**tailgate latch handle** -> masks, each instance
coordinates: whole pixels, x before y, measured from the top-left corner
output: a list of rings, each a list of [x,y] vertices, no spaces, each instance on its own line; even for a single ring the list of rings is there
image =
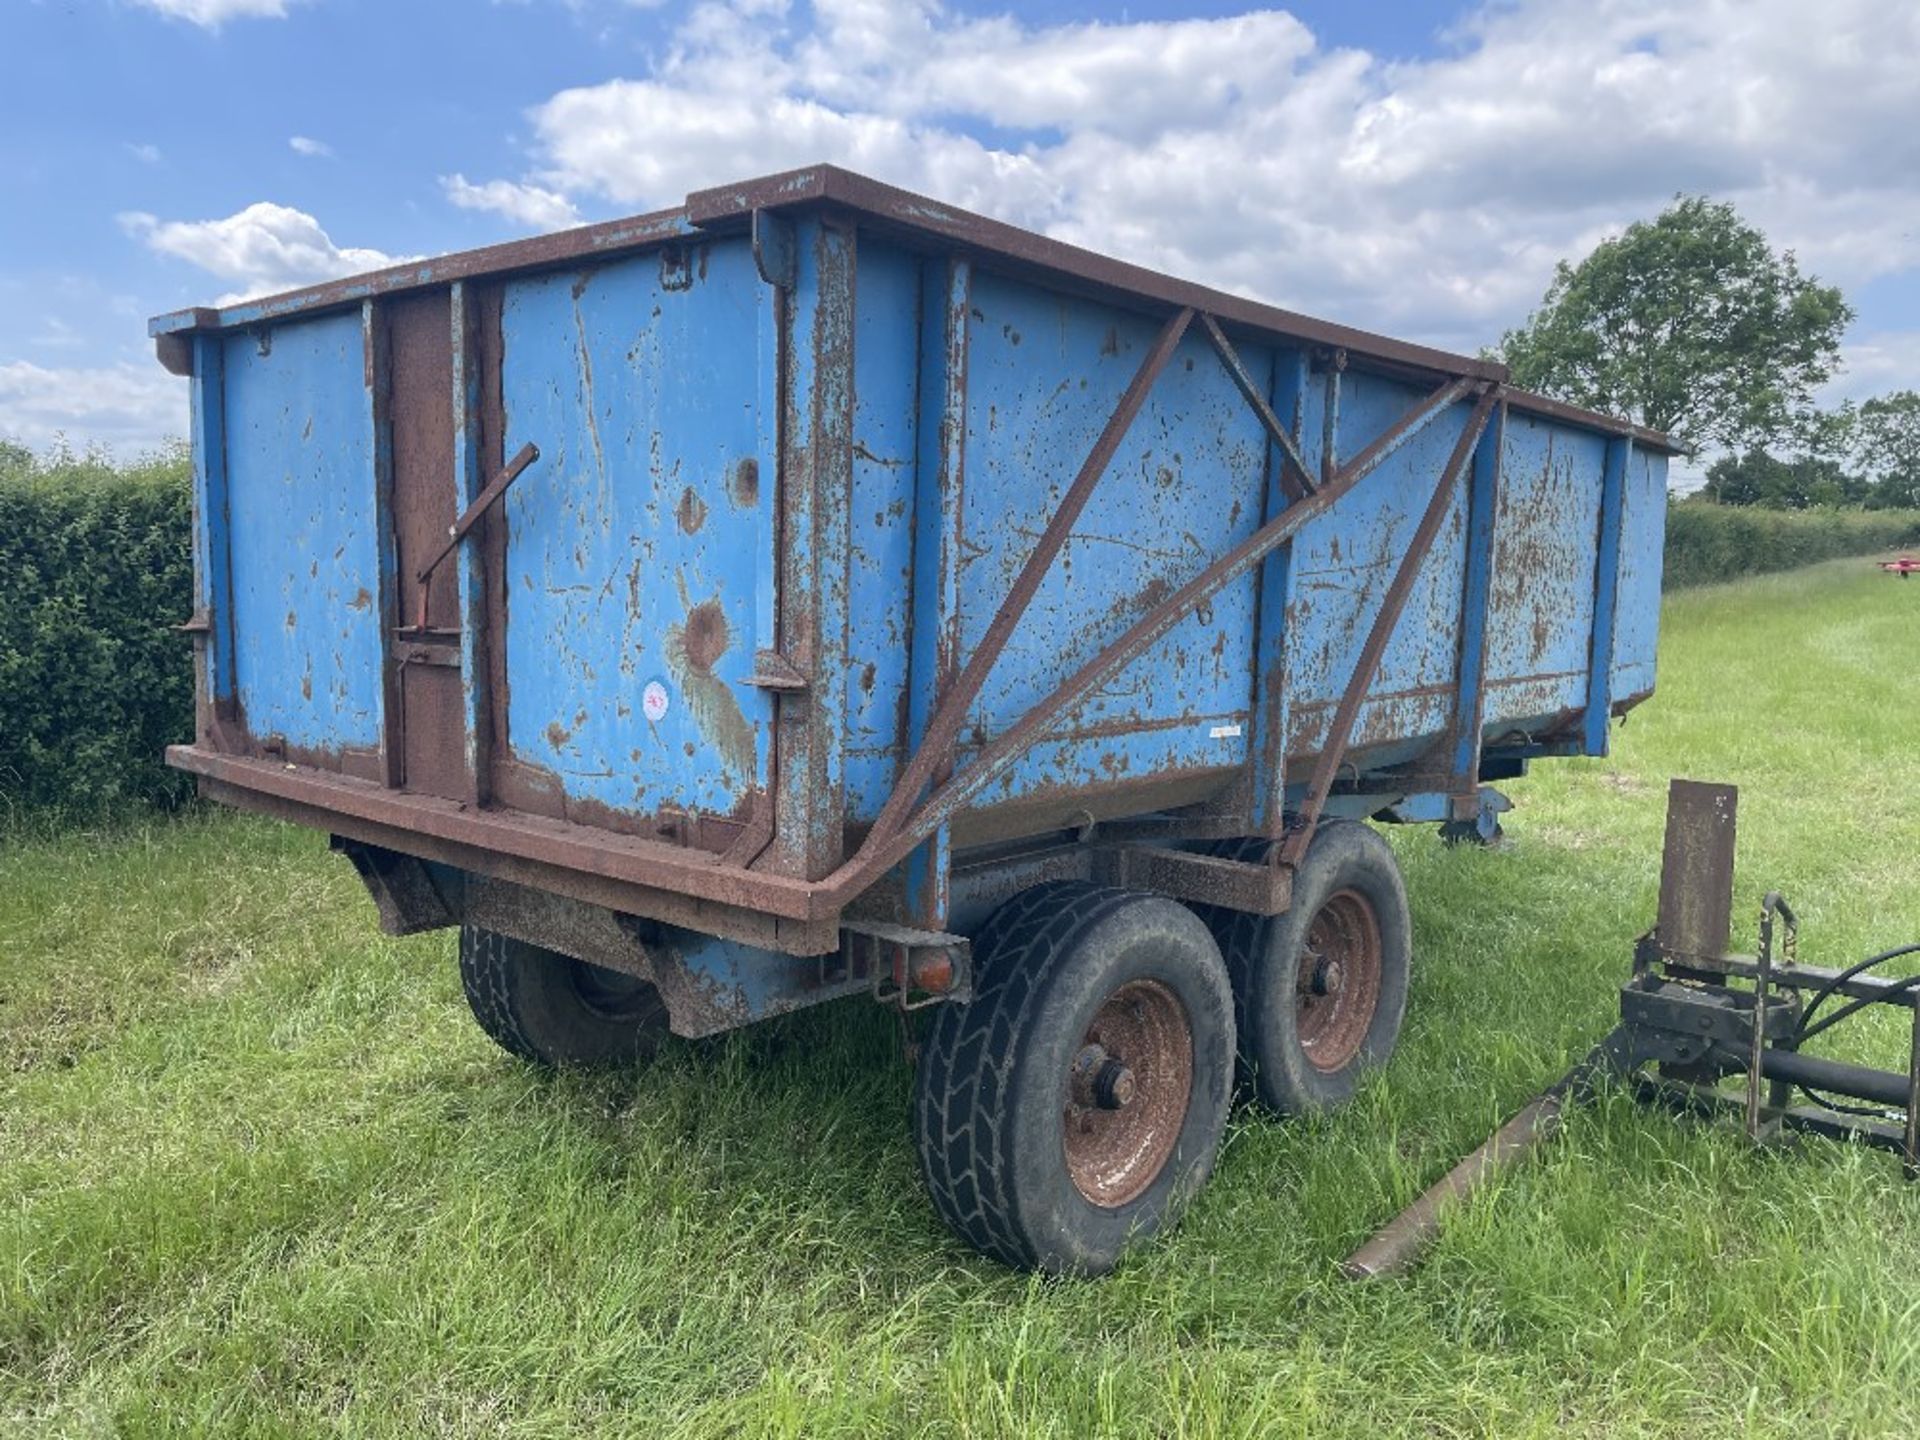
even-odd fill
[[[437,553],[419,569],[416,576],[420,589],[417,630],[424,632],[427,628],[428,587],[432,575],[440,563],[445,560],[520,474],[539,458],[539,450],[533,442],[528,442],[514,455],[449,528],[447,539]]]

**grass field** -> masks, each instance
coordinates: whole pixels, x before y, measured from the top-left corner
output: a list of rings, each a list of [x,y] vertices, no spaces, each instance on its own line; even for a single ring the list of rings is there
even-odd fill
[[[392,941],[324,837],[221,815],[104,836],[16,843],[0,857],[0,1429],[16,1433],[517,1434],[1445,1435],[1920,1434],[1920,1198],[1891,1157],[1828,1144],[1782,1155],[1611,1102],[1577,1116],[1558,1143],[1453,1222],[1426,1266],[1408,1281],[1354,1288],[1334,1273],[1341,1255],[1605,1032],[1636,934],[1652,919],[1666,779],[1678,773],[1742,785],[1741,940],[1764,887],[1784,888],[1803,915],[1803,957],[1836,964],[1920,934],[1920,590],[1848,561],[1678,596],[1668,603],[1659,694],[1618,732],[1613,760],[1550,764],[1517,785],[1507,852],[1444,851],[1426,829],[1397,835],[1417,922],[1414,996],[1399,1058],[1348,1112],[1308,1124],[1237,1113],[1215,1178],[1181,1229],[1103,1282],[1040,1282],[971,1257],[946,1235],[920,1194],[906,1123],[909,1082],[890,1017],[860,1002],[667,1053],[643,1073],[546,1079],[493,1050],[464,1011],[447,935]],[[1905,1056],[1897,1023],[1851,1035],[1845,1053],[1887,1065]]]

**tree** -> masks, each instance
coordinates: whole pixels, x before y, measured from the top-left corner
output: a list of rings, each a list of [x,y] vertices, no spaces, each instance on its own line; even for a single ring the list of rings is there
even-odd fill
[[[1875,484],[1870,504],[1878,508],[1920,508],[1920,393],[1906,389],[1864,403],[1859,407],[1856,428],[1858,465]]]
[[[1683,196],[1654,220],[1633,223],[1620,237],[1603,242],[1577,266],[1561,261],[1540,309],[1502,338],[1501,353],[1516,383],[1667,432],[1689,449],[1708,444],[1739,453],[1777,442],[1793,433],[1813,415],[1812,392],[1838,370],[1840,336],[1854,314],[1839,290],[1801,275],[1793,252],[1774,253],[1762,232],[1742,221],[1730,204]]]
[[[1724,505],[1800,510],[1818,506],[1860,505],[1872,488],[1858,477],[1848,473],[1836,459],[1809,453],[1784,461],[1758,449],[1742,456],[1724,455],[1709,468],[1701,496]]]

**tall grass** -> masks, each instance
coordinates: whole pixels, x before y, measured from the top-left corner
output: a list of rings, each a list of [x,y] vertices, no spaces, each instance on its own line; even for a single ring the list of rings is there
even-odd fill
[[[1919,675],[1910,658],[1920,592],[1850,562],[1675,596],[1667,604],[1660,693],[1619,731],[1613,759],[1548,766],[1516,786],[1508,852],[1444,851],[1427,830],[1395,834],[1415,908],[1417,976],[1402,1053],[1347,1111],[1298,1123],[1238,1112],[1214,1181],[1181,1229],[1103,1282],[1040,1282],[971,1256],[944,1232],[921,1196],[905,1121],[909,1080],[889,1017],[860,1001],[667,1052],[649,1068],[604,1078],[543,1078],[491,1048],[465,1014],[445,934],[390,940],[322,836],[212,815],[0,849],[0,1428],[24,1434],[492,1435],[1134,1435],[1909,1436],[1920,1432],[1920,1199],[1887,1156],[1822,1143],[1779,1154],[1613,1101],[1577,1115],[1558,1142],[1451,1223],[1430,1261],[1408,1281],[1358,1288],[1337,1278],[1338,1258],[1603,1034],[1654,898],[1666,780],[1675,773],[1742,784],[1741,924],[1770,884],[1800,905],[1808,960],[1841,960],[1920,935]],[[1890,1063],[1901,1039],[1883,1027],[1849,1036],[1847,1054]]]

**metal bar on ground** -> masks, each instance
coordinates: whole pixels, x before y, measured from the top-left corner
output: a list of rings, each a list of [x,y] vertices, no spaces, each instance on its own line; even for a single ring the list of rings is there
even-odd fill
[[[1449,1205],[1468,1200],[1488,1182],[1517,1163],[1559,1128],[1575,1077],[1571,1075],[1524,1107],[1490,1138],[1372,1236],[1343,1262],[1340,1269],[1348,1279],[1363,1280],[1391,1277],[1406,1271],[1436,1238]]]
[[[1907,1112],[1904,1139],[1903,1174],[1908,1181],[1920,1180],[1920,1003],[1916,1003],[1913,1009],[1907,1095],[1906,1100]]]
[[[1469,417],[1439,479],[1426,510],[1382,602],[1353,673],[1331,721],[1309,781],[1298,824],[1283,843],[1280,856],[1281,863],[1298,864],[1310,840],[1347,747],[1357,717],[1422,564],[1448,511],[1454,486],[1501,394],[1498,388],[1487,389]]]

